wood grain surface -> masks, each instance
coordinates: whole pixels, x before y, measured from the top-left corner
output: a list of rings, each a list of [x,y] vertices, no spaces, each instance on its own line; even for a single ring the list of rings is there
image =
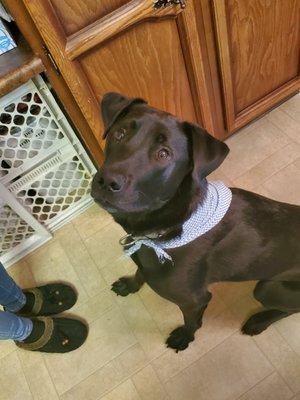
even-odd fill
[[[300,17],[300,0],[213,0],[222,81],[228,131],[232,132],[267,110],[300,88],[299,71]]]
[[[17,48],[5,53],[0,56],[0,96],[2,96],[21,85],[36,75],[42,72],[45,68],[40,58],[34,54],[24,39],[20,38],[17,42]]]
[[[81,0],[52,0],[51,2],[54,10],[60,20],[61,24],[62,25],[66,36],[70,36],[101,18],[116,10],[120,7],[129,2],[130,0]]]
[[[175,17],[184,10],[180,5],[164,7],[157,9],[153,8],[153,0],[133,0],[119,8],[77,32],[67,38],[66,49],[66,55],[72,60],[73,60],[94,47],[119,34],[127,29],[144,21],[158,19],[165,17]]]
[[[299,34],[300,8],[300,0],[227,0],[227,19],[232,72],[235,95],[235,109],[237,113],[297,76],[299,71],[299,46],[300,38]]]
[[[80,59],[80,63],[91,85],[94,89],[96,97],[100,100],[106,91],[117,91],[132,96],[140,96],[148,100],[152,106],[163,109],[186,119],[196,121],[193,103],[180,43],[175,20],[166,20],[158,23],[147,22],[132,29],[110,41],[108,45],[101,47],[96,51],[90,52]]]

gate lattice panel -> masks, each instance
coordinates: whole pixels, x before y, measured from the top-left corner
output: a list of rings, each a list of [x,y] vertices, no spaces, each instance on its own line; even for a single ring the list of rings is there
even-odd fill
[[[52,232],[91,204],[90,189],[91,180],[95,169],[74,131],[59,107],[42,77],[38,76],[0,99],[0,260],[7,264],[15,261],[50,238]]]

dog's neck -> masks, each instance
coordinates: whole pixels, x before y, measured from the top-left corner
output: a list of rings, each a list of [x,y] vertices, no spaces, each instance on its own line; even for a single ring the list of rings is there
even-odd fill
[[[192,177],[189,175],[184,179],[173,198],[165,205],[160,209],[145,213],[139,213],[117,214],[113,215],[114,220],[121,225],[126,232],[133,236],[143,236],[160,237],[166,240],[170,239],[176,236],[180,235],[183,223],[187,220],[204,198],[206,193],[207,181],[203,180],[200,187],[195,187]]]

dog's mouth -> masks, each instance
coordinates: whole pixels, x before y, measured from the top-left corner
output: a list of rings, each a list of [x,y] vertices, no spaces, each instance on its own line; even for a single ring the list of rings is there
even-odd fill
[[[119,210],[113,205],[112,204],[105,200],[101,200],[94,198],[94,201],[105,210],[110,213],[117,213]]]
[[[107,211],[111,213],[121,212],[127,210],[125,209],[129,208],[138,201],[137,195],[129,197],[131,198],[117,199],[112,199],[114,200],[109,199],[105,196],[98,193],[94,193],[92,189],[91,195],[96,203],[98,204]]]
[[[120,213],[133,213],[138,212],[153,211],[159,209],[165,205],[170,199],[151,199],[142,192],[138,192],[133,196],[126,198],[120,199],[113,201],[103,196],[100,196],[92,192],[92,196],[94,199],[94,201],[108,212],[113,214]]]

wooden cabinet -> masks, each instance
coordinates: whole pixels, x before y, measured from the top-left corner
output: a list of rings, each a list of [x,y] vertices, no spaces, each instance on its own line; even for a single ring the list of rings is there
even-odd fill
[[[300,4],[300,0],[213,0],[216,29],[216,35],[218,44],[220,61],[220,68],[223,90],[226,120],[228,132],[233,132],[299,89],[299,82]]]
[[[80,131],[95,159],[99,160],[99,149],[103,148],[102,135],[103,128],[98,104],[106,91],[118,91],[129,96],[144,97],[151,105],[175,114],[182,118],[197,122],[218,138],[223,139],[300,89],[299,70],[299,0],[186,0],[185,10],[178,3],[156,9],[152,0],[16,0],[10,5],[18,15],[23,13],[17,10],[25,6],[42,41],[51,54],[80,111],[80,119],[84,118],[90,129]]]
[[[223,123],[221,113],[215,116],[216,100],[213,94],[215,90],[210,79],[211,73],[209,64],[203,65],[203,60],[207,59],[204,55],[207,44],[200,42],[198,33],[201,17],[191,0],[185,10],[178,3],[167,7],[155,8],[153,0],[107,0],[103,1],[87,0],[43,0],[23,0],[26,6],[73,94],[100,145],[102,145],[102,124],[99,111],[99,102],[106,91],[117,91],[127,95],[143,97],[153,106],[166,110],[182,118],[197,122],[219,137],[223,136]]]

